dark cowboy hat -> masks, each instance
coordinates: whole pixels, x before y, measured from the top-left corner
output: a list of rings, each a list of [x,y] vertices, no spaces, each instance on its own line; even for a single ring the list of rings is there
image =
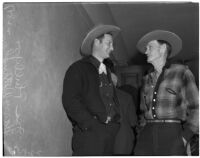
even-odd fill
[[[103,24],[95,26],[91,31],[90,30],[84,39],[81,46],[81,51],[83,55],[90,55],[92,52],[92,43],[94,39],[101,35],[106,33],[110,33],[113,37],[113,40],[118,33],[119,33],[120,29],[119,27],[112,25],[101,25]]]
[[[169,57],[167,58],[170,58],[178,54],[182,48],[182,41],[180,37],[174,33],[169,31],[161,30],[155,30],[146,34],[138,41],[137,46],[136,46],[138,50],[142,53],[145,53],[147,44],[151,41],[154,40],[162,40],[168,42],[171,46],[171,53]]]

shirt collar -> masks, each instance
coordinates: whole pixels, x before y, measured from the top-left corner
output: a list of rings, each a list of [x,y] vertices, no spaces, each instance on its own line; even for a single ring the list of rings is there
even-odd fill
[[[172,63],[168,61],[167,61],[163,68],[162,67],[162,71],[166,71],[164,70],[169,69]],[[151,67],[149,71],[149,75],[152,79],[153,78],[156,76],[154,74],[155,70],[153,66],[152,69]]]
[[[171,62],[167,61],[165,65],[163,66],[162,71],[169,68],[170,67],[172,63]],[[151,73],[155,71],[154,67],[152,66],[149,70],[148,72]]]

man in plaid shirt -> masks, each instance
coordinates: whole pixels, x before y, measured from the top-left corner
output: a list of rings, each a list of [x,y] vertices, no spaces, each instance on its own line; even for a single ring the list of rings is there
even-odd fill
[[[154,68],[154,71],[147,74],[144,78],[144,83],[141,92],[141,98],[140,109],[142,113],[141,118],[141,125],[143,128],[139,134],[135,150],[135,155],[186,155],[186,145],[190,140],[193,135],[198,133],[199,117],[199,96],[198,91],[193,74],[192,73],[187,66],[179,64],[169,64],[168,59],[178,54],[182,47],[182,39],[174,33],[162,30],[155,30],[143,36],[137,44],[137,47],[140,52],[147,54],[147,62],[152,64]]]

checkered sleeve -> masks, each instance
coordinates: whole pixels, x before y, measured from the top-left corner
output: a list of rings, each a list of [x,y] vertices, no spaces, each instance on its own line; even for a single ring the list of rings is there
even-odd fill
[[[199,123],[199,94],[195,81],[194,77],[191,71],[187,68],[186,69],[184,75],[184,84],[185,98],[187,102],[187,110],[186,121],[183,126],[184,128],[183,133],[183,137],[187,140],[189,140],[192,136],[194,133],[198,133]]]

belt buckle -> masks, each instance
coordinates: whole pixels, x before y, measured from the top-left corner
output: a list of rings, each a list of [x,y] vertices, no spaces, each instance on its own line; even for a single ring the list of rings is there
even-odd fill
[[[107,124],[111,121],[111,117],[109,116],[107,116],[107,121],[106,119],[105,124]]]

